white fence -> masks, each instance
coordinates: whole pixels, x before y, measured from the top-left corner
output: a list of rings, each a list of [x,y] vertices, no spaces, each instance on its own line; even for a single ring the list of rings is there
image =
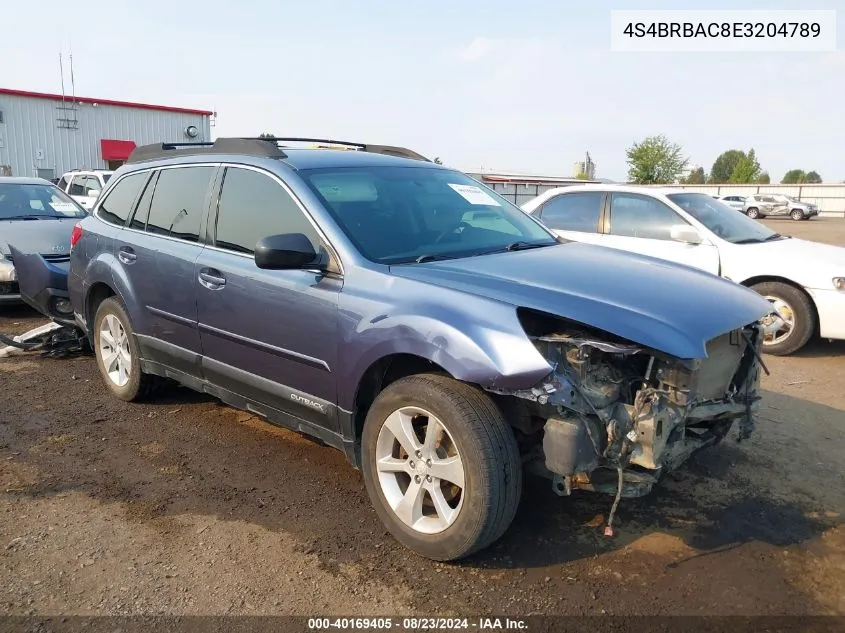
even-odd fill
[[[817,184],[789,185],[772,184],[768,185],[668,185],[672,187],[714,195],[741,195],[746,196],[756,194],[778,194],[796,197],[801,200],[816,204],[820,210],[820,215],[839,217],[845,217],[845,184]]]

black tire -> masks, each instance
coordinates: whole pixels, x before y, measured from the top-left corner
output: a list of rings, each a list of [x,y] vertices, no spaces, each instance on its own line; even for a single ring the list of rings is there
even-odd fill
[[[800,209],[793,209],[791,212],[790,217],[795,221],[799,221],[804,220],[806,216],[805,216],[804,212]]]
[[[795,323],[791,334],[783,340],[775,344],[768,344],[764,343],[763,352],[770,355],[783,356],[792,354],[804,347],[813,335],[815,330],[816,313],[809,297],[801,290],[791,285],[780,282],[762,282],[751,287],[764,297],[773,297],[781,299],[792,308]]]
[[[756,219],[760,217],[759,211],[756,207],[752,207],[748,209],[747,208],[746,214],[749,218],[754,219]]]
[[[155,376],[143,373],[141,369],[139,349],[130,320],[121,302],[115,297],[111,297],[104,300],[98,307],[94,320],[94,351],[100,373],[106,385],[113,394],[122,400],[129,402],[141,400],[149,396],[157,383]],[[128,345],[131,357],[129,365],[129,379],[124,385],[120,386],[110,379],[107,372],[103,361],[100,332],[103,327],[105,318],[110,315],[116,317],[128,337]]]
[[[391,384],[379,394],[367,415],[362,438],[362,470],[366,487],[377,514],[391,533],[399,542],[420,555],[433,560],[448,561],[462,558],[487,547],[499,539],[507,530],[516,514],[522,491],[522,465],[515,437],[500,410],[486,393],[477,388],[442,375],[420,374],[401,379]],[[459,515],[450,526],[435,534],[425,534],[410,527],[397,517],[384,496],[376,467],[376,446],[379,433],[387,418],[398,409],[409,406],[424,408],[444,422],[459,451],[464,468],[463,500]]]

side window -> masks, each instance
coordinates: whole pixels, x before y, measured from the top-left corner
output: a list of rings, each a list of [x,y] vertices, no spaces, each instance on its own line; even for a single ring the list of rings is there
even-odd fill
[[[67,178],[63,176],[59,181],[57,184],[58,187],[64,191],[67,191],[68,183],[68,182]]]
[[[662,202],[648,196],[624,193],[613,193],[611,199],[610,234],[620,236],[635,237],[649,239],[670,240],[670,229],[672,225],[687,224],[678,214]]]
[[[586,192],[584,193],[565,193],[553,198],[546,202],[541,211],[540,219],[547,226],[552,229],[585,232],[596,232],[598,228],[598,223],[602,208],[603,192]]]
[[[201,220],[205,210],[205,200],[209,185],[217,168],[209,166],[187,166],[160,170],[152,199],[146,229],[149,232],[194,242],[198,241]]]
[[[123,226],[130,214],[141,187],[148,176],[148,172],[140,172],[128,175],[121,179],[108,193],[106,197],[100,205],[96,215],[101,219],[112,224]]]
[[[143,231],[146,226],[154,190],[159,172],[156,172],[149,181],[146,186],[137,206],[135,213],[130,223],[131,228]]]
[[[225,172],[219,203],[215,237],[215,243],[217,247],[251,255],[258,240],[268,236],[285,233],[301,233],[307,236],[318,253],[321,241],[316,231],[295,201],[281,186],[267,175],[252,170],[230,167]]]
[[[71,182],[70,189],[68,193],[75,196],[84,196],[85,184],[86,177],[82,176],[74,176]]]
[[[84,184],[84,191],[83,195],[88,196],[92,196],[94,192],[98,192],[102,189],[99,180],[94,176],[90,176],[85,179]]]

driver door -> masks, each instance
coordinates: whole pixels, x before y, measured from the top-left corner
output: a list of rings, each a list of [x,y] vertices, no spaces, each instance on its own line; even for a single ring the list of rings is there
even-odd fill
[[[688,222],[666,204],[650,196],[632,193],[612,192],[610,196],[610,204],[608,224],[598,243],[605,246],[658,258],[701,269],[712,274],[718,275],[720,270],[719,250],[703,236],[703,243],[694,244],[677,241],[671,238],[671,227],[682,225],[690,226]]]
[[[224,171],[217,209],[212,209],[208,224],[214,244],[202,250],[194,271],[204,376],[216,385],[248,399],[250,410],[265,414],[267,407],[332,431],[337,431],[336,386],[338,327],[338,303],[342,282],[341,275],[311,270],[264,270],[256,266],[252,250],[261,238],[282,233],[304,233],[318,252],[323,248],[322,239],[294,198],[274,175],[252,168],[229,166]]]

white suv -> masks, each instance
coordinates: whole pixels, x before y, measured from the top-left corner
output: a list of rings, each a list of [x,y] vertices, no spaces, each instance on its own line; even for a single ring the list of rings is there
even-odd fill
[[[64,191],[73,199],[86,209],[91,210],[99,195],[114,172],[105,170],[74,170],[64,174],[56,185]]]

